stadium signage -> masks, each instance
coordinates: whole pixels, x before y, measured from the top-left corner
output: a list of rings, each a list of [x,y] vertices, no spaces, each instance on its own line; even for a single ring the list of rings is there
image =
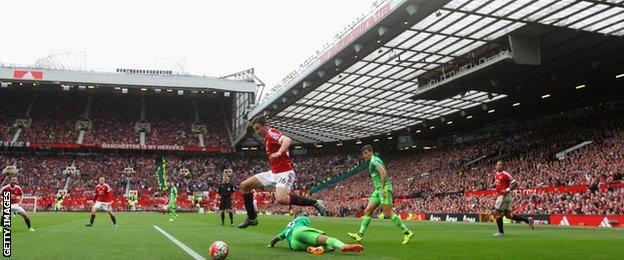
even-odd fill
[[[476,214],[442,214],[430,213],[426,215],[428,216],[427,220],[432,221],[457,222],[478,222],[479,216]]]
[[[43,71],[31,70],[14,70],[13,73],[13,78],[16,79],[38,80],[39,80],[43,79],[44,73]]]
[[[30,145],[30,143],[28,142],[12,142],[14,143],[7,141],[3,142],[0,142],[0,147],[29,147]]]
[[[11,257],[11,229],[10,231],[11,224],[11,195],[10,191],[6,190],[7,191],[3,191],[2,215],[3,239],[3,257]]]
[[[356,26],[348,33],[344,35],[332,46],[323,53],[321,54],[319,58],[322,63],[330,59],[365,32],[371,28],[381,20],[385,16],[390,13],[390,2],[386,2],[386,3],[382,5],[374,12],[370,16],[366,18]]]
[[[566,226],[582,226],[605,227],[609,228],[614,227],[624,227],[624,216],[600,216],[578,215],[550,215],[550,223],[555,225]]]
[[[22,147],[29,147],[37,149],[104,149],[127,150],[143,150],[166,151],[202,152],[215,153],[228,153],[233,152],[233,148],[229,147],[209,147],[189,146],[167,145],[149,145],[127,144],[98,144],[94,143],[82,144],[47,143],[38,143],[34,142],[30,143],[25,143],[21,142],[21,144],[17,145],[19,143],[0,142],[0,146],[13,147],[17,146]]]
[[[184,150],[184,146],[170,145],[148,145],[126,144],[102,144],[101,147],[103,149],[117,149],[138,150],[167,150],[180,151]]]

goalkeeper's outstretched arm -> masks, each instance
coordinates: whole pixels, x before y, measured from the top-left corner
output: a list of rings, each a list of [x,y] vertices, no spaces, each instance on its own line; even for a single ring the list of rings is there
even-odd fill
[[[286,231],[285,229],[284,231],[280,233],[276,236],[270,241],[269,247],[274,247],[277,243],[277,242],[281,241],[287,237],[285,235]]]

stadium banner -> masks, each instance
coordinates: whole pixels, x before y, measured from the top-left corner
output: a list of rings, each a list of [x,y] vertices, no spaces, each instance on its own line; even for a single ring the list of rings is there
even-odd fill
[[[518,194],[526,194],[547,193],[566,193],[570,192],[575,193],[584,193],[588,191],[588,187],[583,185],[575,185],[573,186],[566,186],[550,187],[530,188],[526,188],[514,190],[513,193]],[[471,191],[466,191],[464,195],[468,197],[473,196],[495,196],[499,194],[494,190],[475,190]]]
[[[13,73],[13,78],[16,79],[22,79],[39,80],[43,79],[44,75],[44,71],[32,70],[14,70]]]
[[[30,142],[21,142],[23,141],[15,142],[11,143],[10,141],[1,141],[0,143],[0,147],[31,147],[31,146]]]
[[[477,214],[455,214],[433,213],[427,213],[426,215],[426,219],[430,221],[434,221],[455,222],[480,222],[479,219],[479,215]]]
[[[601,192],[605,192],[609,190],[610,189],[624,189],[624,183],[609,183],[607,184],[600,184],[599,188]]]
[[[29,147],[37,149],[92,149],[115,150],[132,150],[155,151],[172,151],[195,152],[220,153],[230,153],[234,151],[234,149],[230,147],[209,147],[189,146],[167,145],[150,145],[128,144],[100,144],[94,143],[78,144],[56,143],[47,143],[29,142],[25,143],[21,142],[17,143],[1,142],[0,146],[13,147]]]
[[[550,223],[554,225],[567,226],[582,226],[605,227],[609,228],[614,227],[624,227],[624,216],[616,216],[612,215],[608,216],[600,216],[578,215],[550,215]]]

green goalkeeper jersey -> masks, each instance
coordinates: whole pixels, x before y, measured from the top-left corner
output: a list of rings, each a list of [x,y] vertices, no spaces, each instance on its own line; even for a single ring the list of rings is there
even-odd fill
[[[378,157],[374,155],[373,155],[369,163],[369,170],[371,177],[373,181],[375,190],[381,190],[382,185],[381,184],[381,179],[379,171],[377,169],[378,166],[381,166],[385,171],[386,169],[384,162]],[[385,190],[390,191],[392,191],[392,185],[391,185],[389,177],[386,170]]]
[[[178,192],[176,187],[175,186],[171,186],[173,187],[170,187],[170,196],[169,203],[172,204],[176,203],[177,202],[177,198]]]
[[[294,230],[295,230],[301,227],[311,227],[311,223],[309,217],[305,216],[299,216],[293,220],[287,225],[286,229],[279,234],[278,233],[278,237],[281,241],[282,240],[286,239],[288,242],[290,247],[290,240],[292,236]]]

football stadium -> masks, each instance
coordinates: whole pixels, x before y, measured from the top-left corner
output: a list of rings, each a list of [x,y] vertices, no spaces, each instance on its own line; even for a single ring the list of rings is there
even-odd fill
[[[381,0],[361,2],[368,10],[330,39],[318,39],[318,45],[330,40],[299,64],[286,64],[294,69],[280,80],[265,85],[261,71],[250,62],[248,69],[223,75],[186,72],[179,61],[176,66],[114,67],[103,69],[71,66],[84,54],[65,52],[43,57],[28,65],[1,59],[14,49],[0,49],[0,163],[3,197],[3,256],[18,259],[295,259],[548,259],[618,259],[624,250],[624,0]],[[44,46],[55,38],[47,38],[38,43]],[[286,7],[279,12],[300,12]],[[227,37],[213,39],[229,44]],[[17,41],[7,34],[3,41]]]

